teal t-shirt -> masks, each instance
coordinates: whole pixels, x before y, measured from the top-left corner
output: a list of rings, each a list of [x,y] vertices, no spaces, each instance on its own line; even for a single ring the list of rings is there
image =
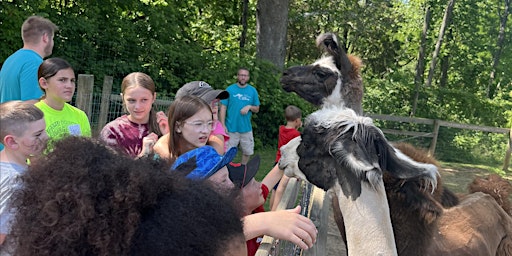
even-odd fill
[[[254,87],[249,84],[242,88],[237,85],[239,84],[232,84],[225,90],[229,92],[229,98],[221,100],[221,104],[225,105],[227,107],[225,125],[229,132],[236,132],[243,133],[252,131],[252,127],[251,120],[252,112],[250,111],[245,115],[240,114],[240,110],[247,105],[258,106],[260,105],[260,103],[257,91]]]
[[[39,87],[37,74],[39,66],[43,62],[43,58],[39,54],[32,50],[26,49],[20,49],[6,59],[0,71],[0,103],[13,100],[32,100],[41,98],[43,92]]]

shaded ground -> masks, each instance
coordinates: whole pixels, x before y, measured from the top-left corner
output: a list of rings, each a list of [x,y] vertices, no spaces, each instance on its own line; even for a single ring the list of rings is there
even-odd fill
[[[484,177],[491,173],[488,169],[475,167],[466,167],[457,165],[445,167],[440,172],[444,185],[456,193],[467,193],[467,186],[472,182],[475,177]],[[329,223],[327,246],[328,247],[327,256],[345,256],[346,255],[345,247],[333,218],[332,207],[329,216]],[[512,182],[512,172],[508,172],[503,177]]]

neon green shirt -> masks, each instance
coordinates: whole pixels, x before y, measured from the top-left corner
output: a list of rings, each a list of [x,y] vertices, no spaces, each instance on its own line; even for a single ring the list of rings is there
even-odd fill
[[[66,102],[62,110],[56,110],[50,107],[43,101],[40,101],[34,105],[41,109],[44,114],[44,119],[46,123],[46,131],[51,141],[60,139],[65,136],[71,135],[78,136],[84,136],[91,137],[91,129],[89,121],[87,115],[81,110],[67,103]]]

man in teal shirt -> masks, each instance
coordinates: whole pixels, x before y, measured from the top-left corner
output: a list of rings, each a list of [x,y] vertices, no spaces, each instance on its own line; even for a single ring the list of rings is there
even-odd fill
[[[260,103],[257,91],[254,87],[247,83],[249,80],[249,71],[245,68],[239,68],[237,75],[237,83],[228,86],[226,90],[229,92],[229,98],[220,101],[221,103],[219,115],[219,119],[230,138],[227,144],[227,148],[240,146],[242,153],[242,158],[241,163],[246,165],[249,160],[250,156],[254,154],[254,142],[251,119],[252,113],[256,113],[259,112]]]
[[[21,35],[23,42],[23,47],[8,57],[3,64],[0,73],[0,104],[12,100],[20,100],[35,103],[39,101],[44,92],[39,88],[38,77],[38,69],[44,58],[52,54],[54,43],[54,35],[58,28],[54,23],[47,19],[39,16],[30,16],[23,22],[21,30]],[[0,152],[5,147],[0,143]]]
[[[51,55],[54,44],[53,40],[55,31],[59,28],[48,19],[38,16],[31,16],[25,20],[22,26],[22,33],[23,47],[8,57],[5,61],[0,72],[0,103],[12,100],[17,100],[28,101],[35,104],[43,94],[42,90],[39,87],[37,73],[39,66],[47,56]]]

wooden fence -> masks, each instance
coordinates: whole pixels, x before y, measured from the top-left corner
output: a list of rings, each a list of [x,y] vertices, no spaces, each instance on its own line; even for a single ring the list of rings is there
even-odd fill
[[[317,242],[310,249],[303,251],[292,243],[287,241],[278,240],[270,236],[264,236],[256,255],[256,256],[281,255],[323,256],[327,254],[327,234],[329,222],[327,221],[330,208],[330,200],[326,193],[321,189],[309,183],[294,178],[290,178],[282,197],[277,207],[277,210],[291,209],[295,207],[299,198],[300,204],[302,208],[301,214],[311,219],[317,228],[318,232],[317,237]]]
[[[439,128],[442,126],[446,127],[479,131],[495,133],[509,133],[509,137],[507,142],[507,149],[505,153],[504,162],[502,169],[507,172],[510,160],[511,152],[512,128],[504,128],[485,126],[481,126],[469,124],[464,124],[439,120],[435,119],[417,118],[397,116],[373,114],[368,114],[368,116],[374,119],[407,123],[411,123],[429,125],[433,127],[431,132],[420,132],[385,129],[381,129],[385,133],[399,135],[426,137],[432,138],[428,152],[430,155],[434,155],[439,134]]]

